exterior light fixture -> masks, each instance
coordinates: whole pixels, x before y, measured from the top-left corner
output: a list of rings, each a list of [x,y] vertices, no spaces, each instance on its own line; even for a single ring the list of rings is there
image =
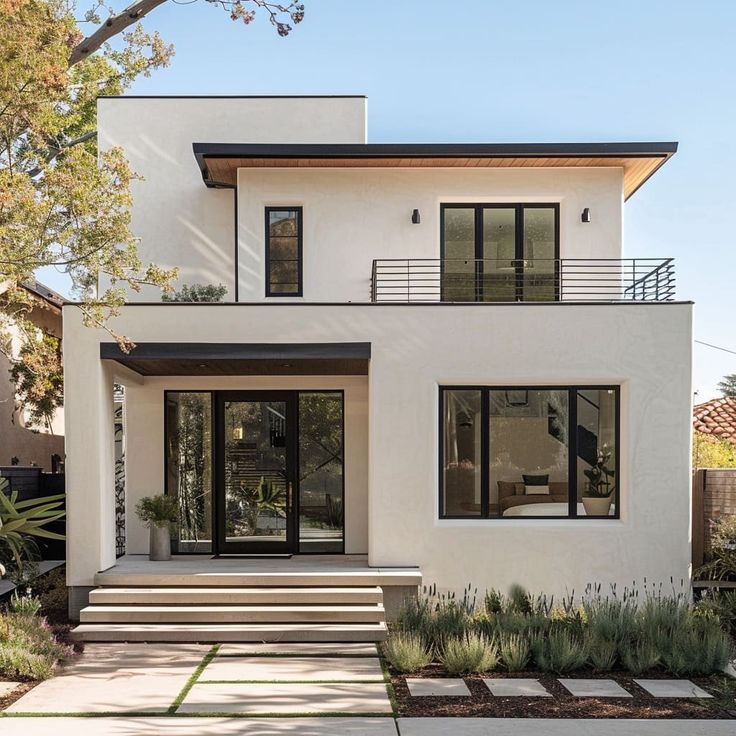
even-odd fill
[[[420,213],[418,209],[413,209],[411,220],[413,224],[420,224]]]
[[[581,215],[581,221],[584,223],[590,223],[591,221],[591,215],[589,207],[585,207]]]

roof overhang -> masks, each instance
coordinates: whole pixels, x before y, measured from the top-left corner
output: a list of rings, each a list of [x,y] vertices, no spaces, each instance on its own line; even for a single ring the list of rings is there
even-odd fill
[[[253,344],[229,343],[139,343],[128,353],[123,352],[117,343],[100,343],[100,359],[113,360],[143,376],[174,376],[191,375],[198,376],[227,375],[260,376],[281,375],[367,375],[371,351],[371,343],[333,343],[281,344],[263,343]]]
[[[282,144],[193,143],[194,154],[205,185],[216,188],[235,188],[238,168],[348,168],[352,167],[391,168],[420,168],[427,167],[472,168],[617,167],[624,170],[624,198],[629,197],[661,166],[677,151],[677,142],[630,143],[556,143],[534,144]]]

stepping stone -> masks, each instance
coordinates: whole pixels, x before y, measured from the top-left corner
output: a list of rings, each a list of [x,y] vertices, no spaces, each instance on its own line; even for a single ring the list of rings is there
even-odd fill
[[[0,682],[0,698],[4,698],[11,694],[21,683],[20,682],[9,682]]]
[[[321,656],[357,657],[364,656],[378,656],[376,644],[366,643],[317,643],[245,643],[239,644],[235,643],[223,644],[218,651],[218,656],[286,656],[291,655],[310,656],[314,655]]]
[[[347,658],[337,657],[238,657],[218,655],[204,670],[198,681],[282,681],[286,680],[299,681],[374,681],[383,682],[383,672],[378,658],[364,657]]]
[[[613,680],[607,679],[557,679],[573,696],[580,697],[613,698],[632,698],[633,696]]]
[[[470,696],[470,692],[465,683],[461,678],[407,678],[406,683],[411,695],[419,697],[434,696],[449,697]]]
[[[483,681],[494,696],[503,697],[551,697],[551,695],[539,681],[535,679],[517,678],[500,678],[496,679],[484,679]]]
[[[392,713],[392,707],[384,683],[367,683],[299,684],[275,683],[256,683],[195,684],[186,697],[183,704],[178,708],[177,713],[260,714],[291,714],[348,713],[357,715],[368,713]]]
[[[713,696],[709,693],[688,680],[670,679],[634,679],[635,682],[653,696],[661,698],[712,698]]]

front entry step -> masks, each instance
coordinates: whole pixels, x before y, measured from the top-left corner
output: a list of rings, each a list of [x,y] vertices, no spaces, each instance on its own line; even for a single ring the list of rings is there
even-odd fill
[[[234,624],[230,625],[202,624],[82,624],[73,631],[73,636],[77,641],[92,642],[196,642],[206,643],[229,642],[372,642],[384,640],[387,635],[386,623],[382,622],[369,624]]]
[[[367,587],[267,587],[202,587],[194,588],[168,587],[130,588],[104,587],[91,591],[89,599],[90,605],[216,605],[220,604],[233,605],[245,605],[250,604],[261,605],[284,604],[290,605],[317,604],[343,604],[347,605],[380,604],[383,599],[381,588],[377,586]]]
[[[269,606],[245,605],[178,605],[93,605],[82,610],[80,619],[83,624],[96,622],[113,623],[267,623],[379,623],[385,620],[384,605],[275,605]]]

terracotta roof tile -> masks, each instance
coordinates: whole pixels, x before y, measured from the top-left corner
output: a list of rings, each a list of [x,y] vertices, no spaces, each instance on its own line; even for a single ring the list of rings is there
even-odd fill
[[[726,439],[736,444],[736,397],[725,397],[715,399],[693,406],[693,426],[695,430],[704,434],[708,434]]]

